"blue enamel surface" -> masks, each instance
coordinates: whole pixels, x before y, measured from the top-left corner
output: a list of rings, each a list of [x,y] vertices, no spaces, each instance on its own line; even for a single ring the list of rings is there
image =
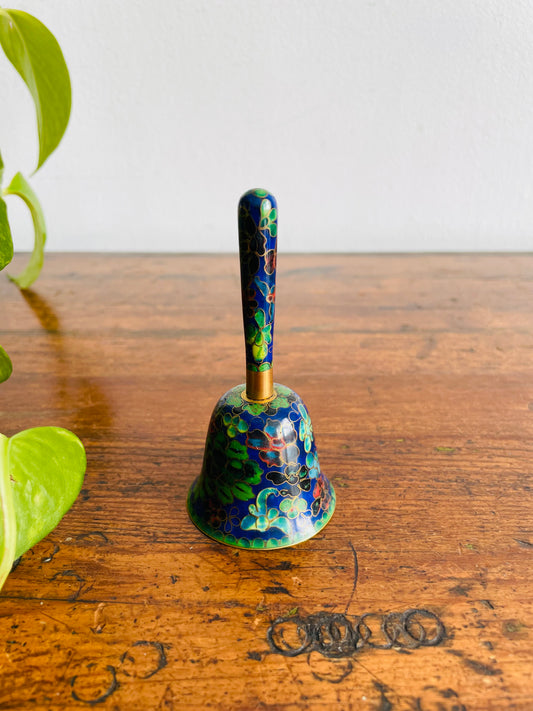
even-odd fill
[[[268,403],[249,402],[244,398],[245,384],[231,389],[218,402],[211,417],[206,442],[202,472],[191,488],[188,504],[191,519],[208,535],[228,544],[252,548],[268,548],[288,546],[310,538],[328,522],[333,512],[335,500],[332,486],[320,470],[309,414],[300,397],[288,387],[275,384],[275,399]]]
[[[241,197],[238,209],[239,243],[243,313],[246,354],[246,366],[248,370],[261,371],[272,368],[274,323],[277,243],[277,204],[273,195],[264,190],[250,190]]]

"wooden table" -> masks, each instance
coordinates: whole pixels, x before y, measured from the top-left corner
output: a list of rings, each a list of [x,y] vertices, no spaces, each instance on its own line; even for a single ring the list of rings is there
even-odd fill
[[[1,431],[8,435],[31,426],[54,424],[74,430],[87,446],[88,468],[82,494],[56,530],[22,558],[0,595],[1,653],[0,708],[7,709],[350,709],[439,711],[533,709],[532,651],[533,631],[531,569],[533,538],[531,475],[533,464],[533,255],[359,256],[279,256],[274,378],[298,391],[310,410],[322,468],[336,487],[338,503],[332,522],[315,538],[295,548],[263,552],[239,551],[209,541],[190,522],[185,509],[186,491],[201,467],[205,434],[212,407],[223,392],[244,380],[244,361],[236,256],[49,255],[35,290],[23,295],[3,276],[0,280],[1,342],[14,359],[15,375],[0,388]]]

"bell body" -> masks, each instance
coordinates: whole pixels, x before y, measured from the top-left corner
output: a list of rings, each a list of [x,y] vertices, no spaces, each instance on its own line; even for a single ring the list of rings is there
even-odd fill
[[[229,390],[218,402],[210,419],[201,474],[192,484],[187,503],[190,517],[200,530],[217,541],[240,548],[259,549],[275,549],[294,545],[310,538],[323,528],[332,516],[335,505],[334,489],[320,470],[309,414],[300,397],[288,387],[273,383],[273,354],[278,212],[275,197],[266,190],[255,189],[246,192],[239,201],[238,214],[241,285],[246,362],[246,383]]]
[[[215,407],[209,424],[202,470],[190,489],[188,500],[188,512],[198,528],[213,539],[235,547],[258,549],[275,549],[293,545],[309,539],[324,527],[331,517],[335,506],[335,495],[332,485],[320,470],[309,414],[301,398],[287,386],[274,384],[274,397],[268,402],[249,401],[246,396],[245,384],[233,388],[223,395]]]

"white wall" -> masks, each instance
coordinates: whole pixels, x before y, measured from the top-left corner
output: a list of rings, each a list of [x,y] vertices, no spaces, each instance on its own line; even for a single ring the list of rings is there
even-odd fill
[[[68,60],[73,86],[73,113],[63,144],[33,180],[48,217],[49,250],[232,251],[236,249],[236,205],[240,194],[250,187],[267,187],[277,196],[280,209],[280,251],[533,250],[533,4],[527,0],[69,0],[6,0],[4,6],[23,9],[39,17],[56,35]],[[8,180],[15,171],[32,172],[37,149],[33,107],[25,86],[2,54],[0,58],[0,144]],[[30,248],[29,219],[11,197],[8,203],[18,249]]]

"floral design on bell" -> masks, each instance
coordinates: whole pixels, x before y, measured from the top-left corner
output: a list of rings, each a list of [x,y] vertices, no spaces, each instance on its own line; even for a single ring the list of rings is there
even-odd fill
[[[303,499],[297,498],[286,498],[281,501],[280,506],[280,511],[284,512],[291,519],[301,515],[305,514],[307,510],[306,503]]]
[[[247,447],[258,450],[260,460],[270,467],[283,467],[288,464],[297,462],[300,450],[297,444],[296,432],[292,423],[288,418],[278,419],[267,418],[266,423],[262,429],[255,429],[248,432],[246,443]]]
[[[306,459],[306,466],[308,470],[311,479],[316,479],[320,474],[320,469],[317,456],[316,451],[312,451],[307,454]]]
[[[229,437],[233,438],[239,433],[243,433],[247,431],[248,427],[247,423],[243,420],[237,415],[233,415],[233,416],[229,413],[225,413],[223,417],[223,422],[227,429],[227,433]]]
[[[213,538],[229,544],[249,548],[271,548],[292,545],[311,537],[329,521],[335,505],[334,493],[328,479],[321,473],[309,414],[300,397],[289,388],[275,383],[275,397],[268,403],[251,402],[246,399],[244,384],[233,388],[222,397],[214,409],[208,430],[202,472],[191,488],[188,503],[190,515],[199,528]]]
[[[268,508],[267,503],[268,497],[272,494],[276,494],[276,489],[268,488],[262,490],[257,496],[256,503],[249,504],[249,514],[242,519],[241,528],[245,530],[254,530],[264,532],[271,528],[278,528],[287,534],[290,532],[287,519],[280,514],[280,510],[276,508]]]
[[[311,488],[311,482],[308,470],[306,466],[294,465],[288,465],[281,471],[269,471],[266,476],[269,481],[278,486],[280,491],[283,496],[296,496],[303,491],[308,492]]]
[[[312,440],[313,440],[313,431],[310,417],[305,407],[301,405],[298,405],[298,410],[301,416],[300,424],[299,429],[299,435],[300,439],[304,444],[304,448],[306,452],[310,452]]]

